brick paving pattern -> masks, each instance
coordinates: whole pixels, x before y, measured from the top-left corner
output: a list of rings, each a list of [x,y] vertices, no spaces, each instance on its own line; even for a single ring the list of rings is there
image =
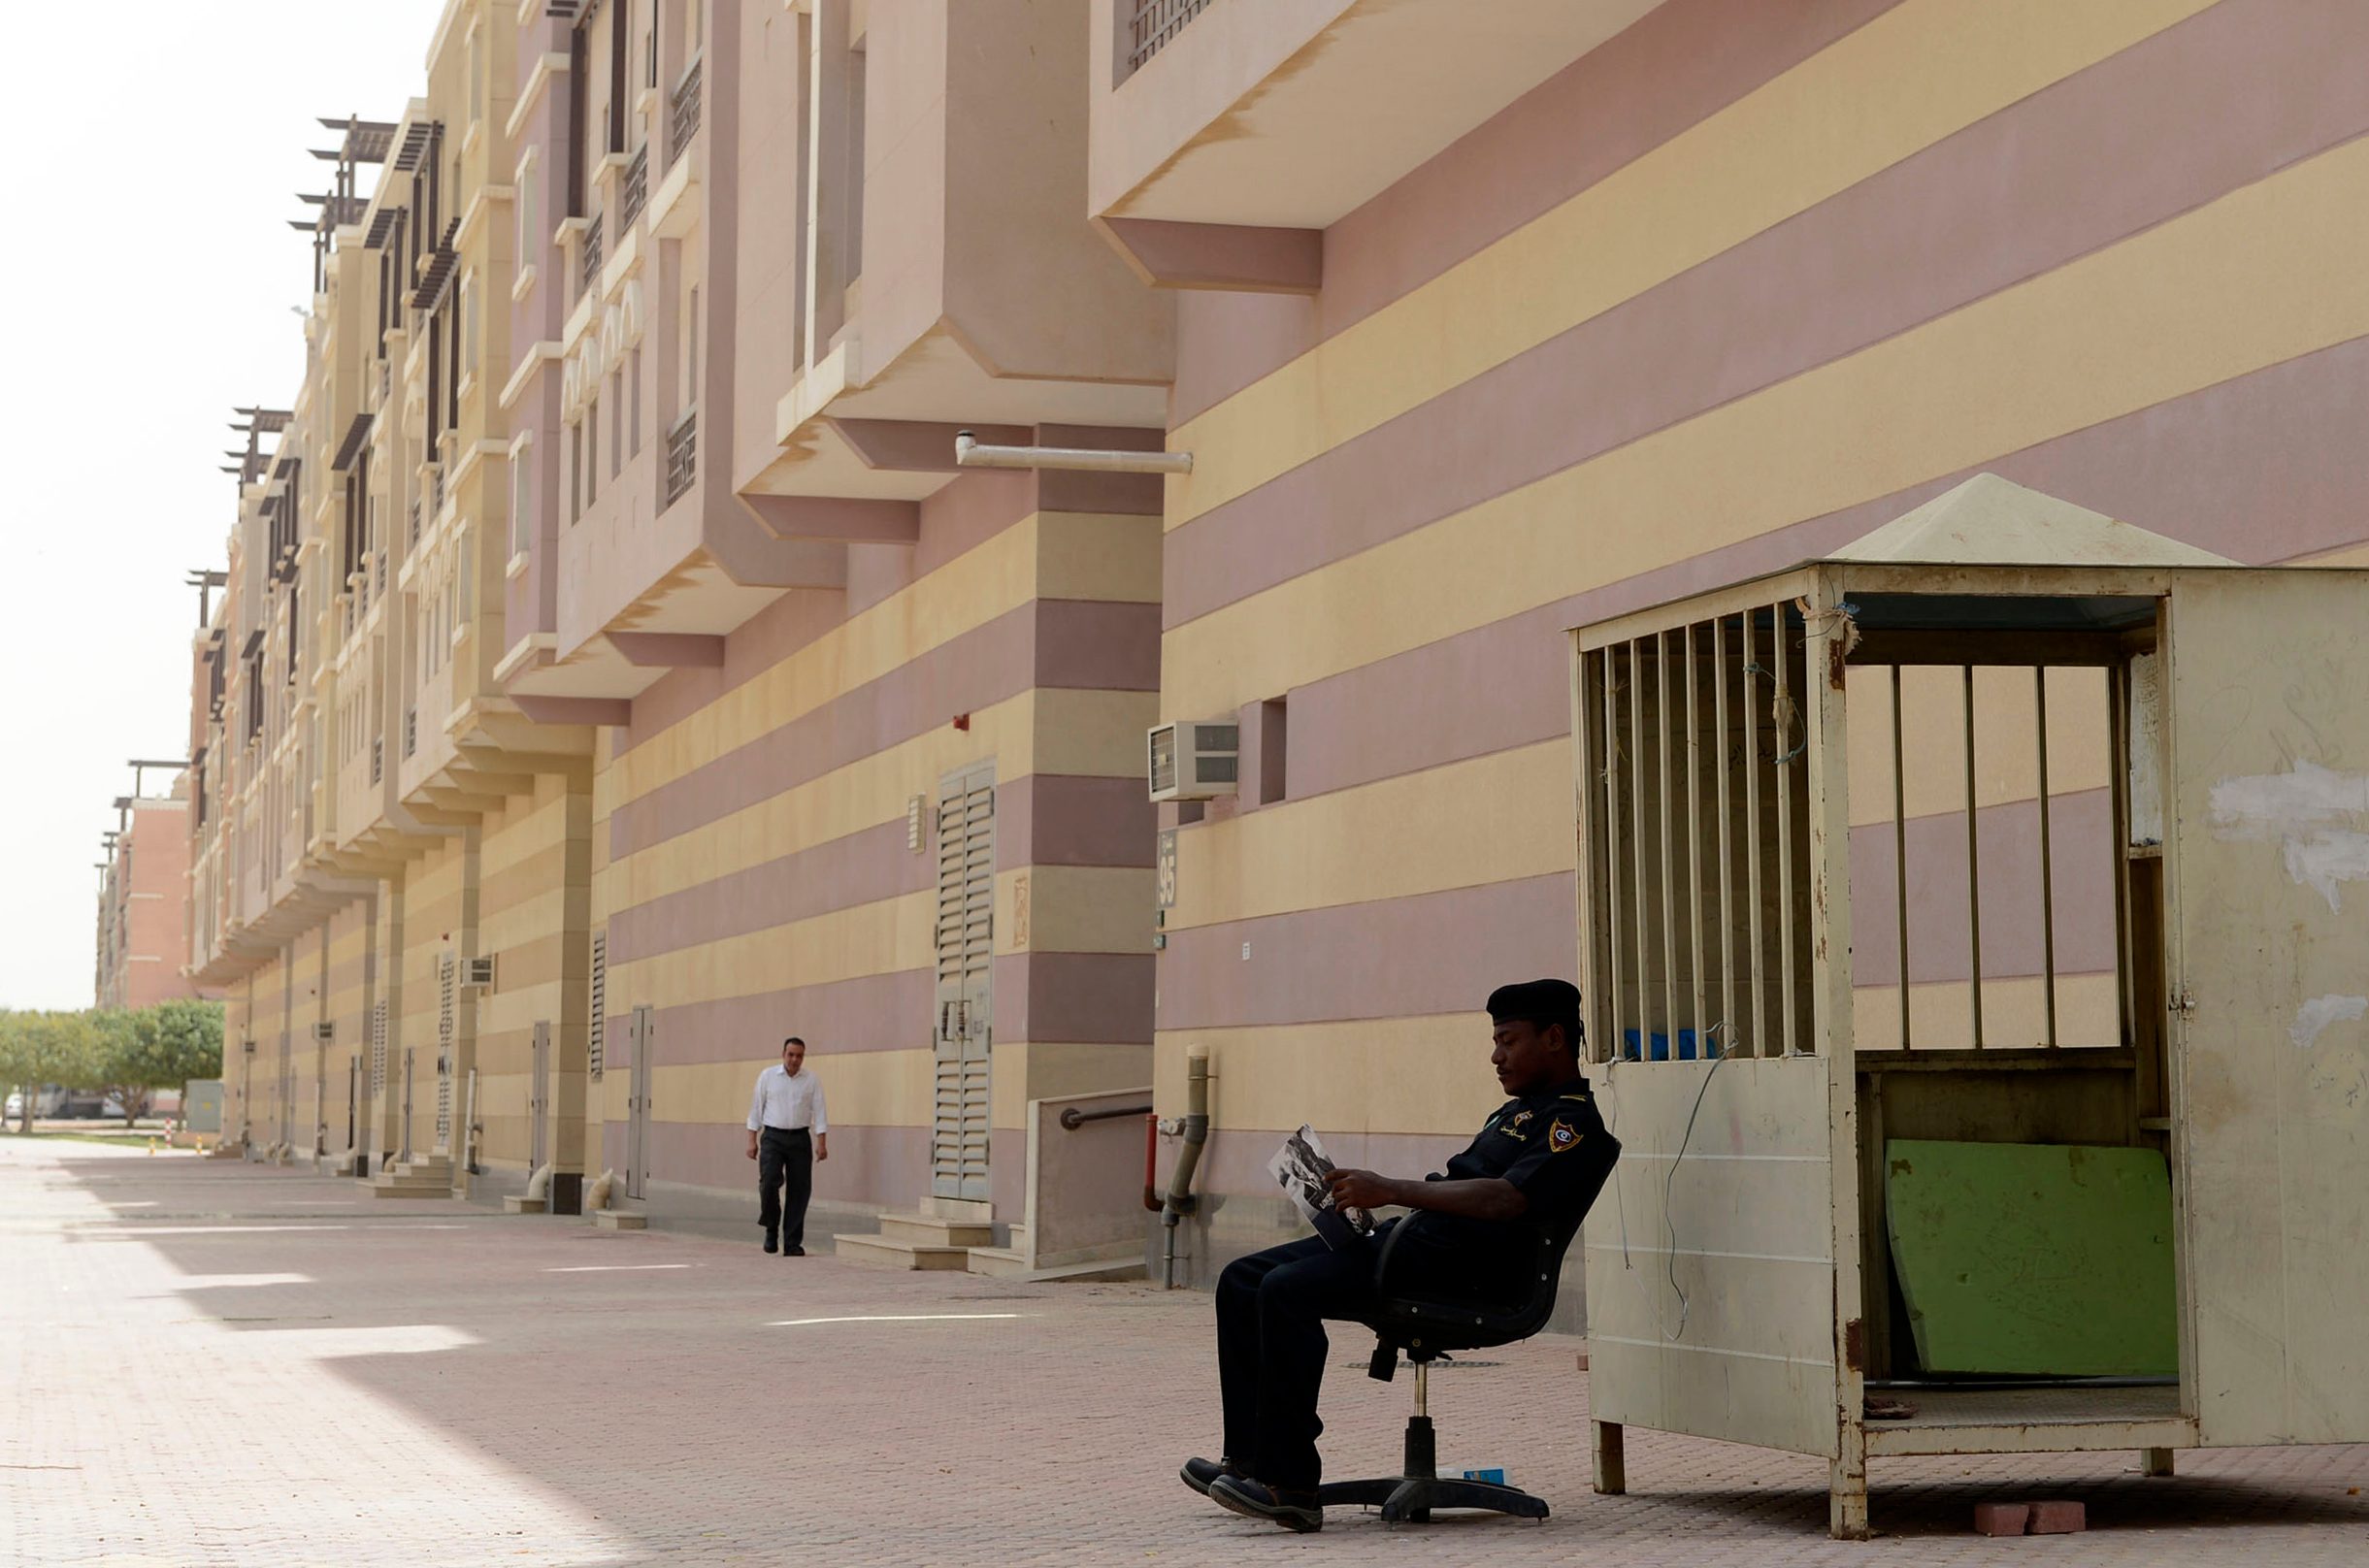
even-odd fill
[[[1590,1493],[1586,1386],[1571,1340],[1547,1336],[1434,1376],[1442,1462],[1499,1465],[1554,1506],[1545,1524],[1471,1517],[1388,1530],[1368,1514],[1335,1510],[1322,1535],[1298,1538],[1223,1513],[1180,1486],[1174,1465],[1215,1444],[1207,1297],[1131,1285],[1049,1287],[769,1257],[746,1245],[663,1231],[604,1234],[576,1220],[503,1216],[452,1202],[376,1202],[347,1182],[236,1163],[0,1139],[0,1563],[247,1568],[280,1565],[889,1563],[1590,1562],[1715,1564],[2036,1562],[2361,1564],[2369,1561],[2369,1448],[2183,1454],[2178,1478],[2141,1479],[2134,1454],[1877,1461],[1874,1543],[1826,1540],[1823,1463],[1704,1441],[1630,1433],[1629,1496]],[[1325,1453],[1333,1476],[1392,1473],[1409,1388],[1359,1376],[1365,1341],[1336,1333]],[[2087,1504],[2086,1534],[1991,1540],[1971,1532],[1976,1503],[2054,1497]]]

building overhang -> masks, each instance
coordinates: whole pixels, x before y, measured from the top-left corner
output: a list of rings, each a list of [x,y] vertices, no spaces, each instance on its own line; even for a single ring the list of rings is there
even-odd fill
[[[1276,0],[1255,4],[1214,4],[1199,12],[1131,71],[1118,7],[1094,6],[1092,60],[1110,64],[1092,91],[1088,210],[1099,218],[1322,232],[1566,66],[1636,21],[1661,0]],[[1305,253],[1305,240],[1260,244],[1208,232],[1138,233],[1141,245],[1111,232],[1140,270],[1145,253],[1168,254],[1178,268],[1170,286],[1226,286],[1181,279],[1214,264],[1250,267],[1250,287],[1274,287],[1299,276],[1287,259]]]

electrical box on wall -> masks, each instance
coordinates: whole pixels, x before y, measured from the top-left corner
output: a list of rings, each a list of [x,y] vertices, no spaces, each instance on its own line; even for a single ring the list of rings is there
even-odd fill
[[[1181,721],[1154,727],[1148,732],[1147,748],[1149,794],[1152,801],[1210,800],[1236,793],[1238,773],[1239,726],[1233,721]]]

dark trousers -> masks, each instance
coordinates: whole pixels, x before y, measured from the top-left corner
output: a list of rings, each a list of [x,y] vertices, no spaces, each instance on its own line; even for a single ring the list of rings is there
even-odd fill
[[[1371,1311],[1377,1299],[1373,1267],[1390,1226],[1384,1225],[1366,1248],[1336,1252],[1316,1235],[1237,1258],[1222,1272],[1215,1292],[1225,1453],[1234,1465],[1269,1486],[1292,1490],[1312,1490],[1320,1480],[1318,1400],[1329,1346],[1324,1321],[1356,1321]]]
[[[812,1144],[809,1130],[767,1127],[761,1134],[759,1149],[760,1222],[770,1235],[778,1228],[783,1248],[803,1248],[805,1220],[811,1193],[812,1168]]]

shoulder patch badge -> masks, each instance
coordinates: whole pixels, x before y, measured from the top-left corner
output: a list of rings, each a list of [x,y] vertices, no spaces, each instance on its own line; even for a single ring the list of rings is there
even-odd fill
[[[1578,1129],[1559,1117],[1551,1124],[1548,1134],[1548,1142],[1553,1152],[1563,1152],[1576,1146],[1582,1136]]]

